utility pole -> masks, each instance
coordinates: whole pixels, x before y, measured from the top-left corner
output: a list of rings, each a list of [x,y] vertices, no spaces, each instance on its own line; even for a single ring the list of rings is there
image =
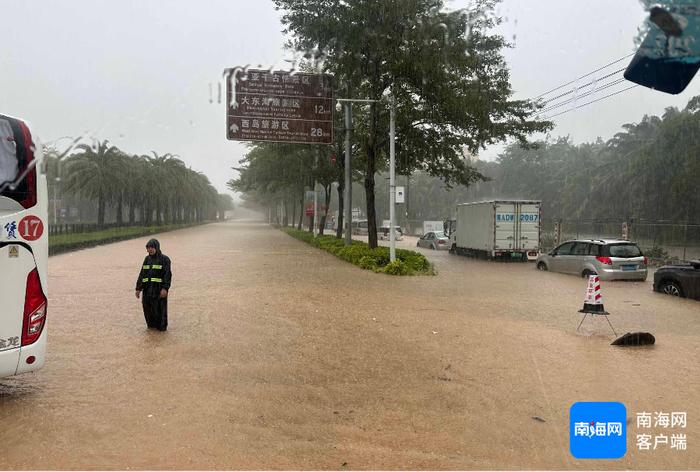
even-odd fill
[[[351,141],[352,119],[352,103],[348,101],[345,105],[345,129],[346,133],[345,138],[345,187],[344,191],[345,219],[345,246],[350,246],[352,243],[352,237],[351,233],[352,225],[352,190],[351,167]]]
[[[390,261],[394,262],[396,258],[395,223],[395,200],[396,196],[395,173],[395,132],[396,110],[394,97],[390,94],[389,98],[390,114],[390,128],[389,132],[390,144],[390,233]]]
[[[317,185],[316,174],[314,177],[314,202],[313,225],[313,231],[314,237],[318,237],[318,221],[317,217],[318,211],[318,200]],[[317,174],[318,168],[320,148],[317,146],[316,150],[314,170]]]

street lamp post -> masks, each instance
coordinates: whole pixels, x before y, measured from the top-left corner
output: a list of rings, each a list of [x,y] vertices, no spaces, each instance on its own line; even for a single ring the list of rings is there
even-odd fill
[[[395,126],[396,116],[395,101],[394,97],[390,95],[388,99],[389,100],[390,114],[390,132],[389,130],[390,145],[390,226],[389,232],[390,238],[390,261],[394,262],[396,258],[395,241],[395,191],[396,187],[395,182]]]
[[[346,130],[345,141],[345,166],[344,164],[345,178],[344,200],[345,204],[345,246],[350,246],[352,243],[351,227],[352,219],[352,190],[351,167],[351,142],[352,120],[352,103],[350,102],[345,103],[345,126]]]

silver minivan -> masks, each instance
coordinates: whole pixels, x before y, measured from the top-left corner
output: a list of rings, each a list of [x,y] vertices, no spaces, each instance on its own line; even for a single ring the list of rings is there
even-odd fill
[[[634,280],[645,281],[647,276],[647,260],[638,245],[630,241],[613,239],[598,240],[590,239],[584,240],[576,240],[566,241],[548,253],[539,255],[536,262],[537,269],[541,270],[575,274],[581,276],[598,275],[601,280]]]

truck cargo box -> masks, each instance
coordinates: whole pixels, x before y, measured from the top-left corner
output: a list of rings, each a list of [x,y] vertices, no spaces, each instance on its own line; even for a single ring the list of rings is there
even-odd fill
[[[464,255],[484,256],[490,258],[505,257],[526,259],[534,259],[539,251],[540,237],[540,201],[532,200],[494,200],[461,204],[457,206],[456,231],[451,237],[451,252]]]

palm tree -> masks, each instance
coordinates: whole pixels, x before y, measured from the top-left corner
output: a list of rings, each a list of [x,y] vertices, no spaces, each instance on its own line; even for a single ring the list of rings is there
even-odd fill
[[[96,200],[98,209],[98,226],[100,227],[104,225],[106,203],[114,198],[116,194],[120,192],[124,182],[121,162],[122,152],[106,140],[101,142],[95,141],[92,146],[84,144],[77,146],[78,153],[71,156],[66,160],[67,175],[65,188],[66,192]]]
[[[134,225],[136,220],[136,212],[137,208],[143,210],[145,201],[147,197],[147,178],[148,166],[147,162],[143,157],[136,155],[124,157],[124,166],[123,171],[126,178],[126,182],[124,187],[125,201],[129,208],[129,214],[128,219],[129,225]],[[140,223],[143,224],[143,212],[142,210]]]
[[[162,155],[152,152],[153,157],[146,156],[149,167],[147,181],[147,185],[149,192],[149,201],[153,202],[156,218],[156,223],[161,225],[161,218],[164,218],[166,223],[176,219],[176,214],[178,211],[178,207],[182,198],[180,194],[183,187],[187,185],[187,170],[184,163],[173,154],[167,153]]]

